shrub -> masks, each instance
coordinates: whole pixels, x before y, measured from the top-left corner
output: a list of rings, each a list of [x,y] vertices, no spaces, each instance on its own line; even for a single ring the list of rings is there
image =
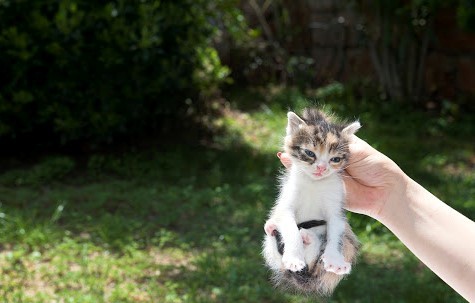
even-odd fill
[[[209,44],[213,31],[210,21],[213,17],[207,0],[147,1],[76,1],[72,0],[40,1],[16,1],[0,0],[0,91],[0,141],[17,144],[28,142],[51,142],[56,145],[85,142],[97,144],[114,142],[117,138],[155,131],[172,126],[178,118],[184,118],[191,103],[195,108],[202,109],[206,102],[198,97],[203,90],[215,87],[228,76],[228,70],[220,64],[219,58],[214,57],[210,60],[206,55],[214,53]]]

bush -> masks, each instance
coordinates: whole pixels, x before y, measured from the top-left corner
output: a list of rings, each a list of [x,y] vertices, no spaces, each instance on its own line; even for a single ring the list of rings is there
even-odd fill
[[[114,142],[117,138],[170,128],[178,118],[184,118],[190,105],[202,110],[205,104],[199,96],[202,91],[214,87],[227,77],[228,71],[216,57],[211,60],[206,56],[215,51],[209,45],[213,30],[211,23],[213,16],[207,0],[149,1],[81,1],[67,0],[45,1],[16,1],[0,0],[0,67],[0,141],[13,143],[50,142],[56,145],[83,142],[98,144]]]

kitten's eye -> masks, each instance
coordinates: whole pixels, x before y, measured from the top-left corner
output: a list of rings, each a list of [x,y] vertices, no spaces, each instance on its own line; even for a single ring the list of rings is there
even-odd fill
[[[342,160],[341,159],[340,157],[334,157],[330,159],[331,162],[338,163]]]
[[[316,157],[315,153],[307,149],[304,149],[305,154],[310,157],[314,158]]]

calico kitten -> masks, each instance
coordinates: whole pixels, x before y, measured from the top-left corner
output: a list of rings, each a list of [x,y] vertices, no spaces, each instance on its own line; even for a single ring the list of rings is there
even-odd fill
[[[348,224],[343,210],[344,198],[344,187],[341,174],[348,162],[349,154],[348,144],[352,135],[360,128],[360,123],[356,121],[348,125],[334,123],[326,115],[315,109],[305,109],[301,118],[292,112],[288,112],[288,121],[284,146],[284,151],[290,156],[292,164],[283,177],[279,196],[264,227],[266,234],[263,246],[263,253],[266,263],[274,273],[273,278],[276,284],[308,293],[315,293],[329,296],[343,277],[351,271],[351,265],[355,260],[358,248],[358,241]]]

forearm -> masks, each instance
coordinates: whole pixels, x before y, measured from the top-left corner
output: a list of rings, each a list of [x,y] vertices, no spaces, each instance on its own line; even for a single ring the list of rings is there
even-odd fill
[[[384,208],[376,218],[391,230],[411,251],[437,275],[469,301],[475,301],[475,223],[445,204],[410,178],[405,177],[398,191],[400,199],[393,198],[387,202]]]

